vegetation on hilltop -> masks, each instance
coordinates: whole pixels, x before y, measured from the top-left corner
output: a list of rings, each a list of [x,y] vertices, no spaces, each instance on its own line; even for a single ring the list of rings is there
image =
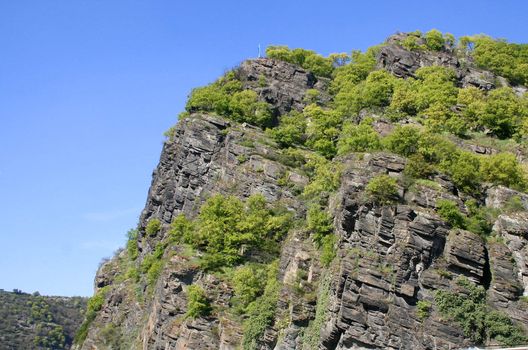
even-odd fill
[[[73,341],[73,337],[82,320],[84,310],[86,306],[86,298],[76,297],[71,298],[42,296],[37,293],[29,294],[17,290],[10,292],[0,290],[0,332],[1,348],[10,349],[44,349],[54,350],[69,349]]]

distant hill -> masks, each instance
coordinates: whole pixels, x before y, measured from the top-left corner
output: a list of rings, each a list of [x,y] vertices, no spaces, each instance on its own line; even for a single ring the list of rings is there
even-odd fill
[[[16,290],[12,293],[0,289],[0,350],[51,349],[55,350],[64,349],[70,349],[76,329],[78,328],[82,321],[87,299],[80,297],[57,297],[41,296],[37,293],[29,294]]]

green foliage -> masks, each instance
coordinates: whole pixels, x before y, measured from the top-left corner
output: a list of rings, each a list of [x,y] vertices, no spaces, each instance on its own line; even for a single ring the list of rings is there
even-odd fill
[[[342,123],[342,117],[337,111],[323,108],[315,104],[311,104],[304,108],[303,114],[308,124],[306,132],[307,132],[307,139],[306,144],[313,149],[328,159],[332,158],[336,153],[336,148],[335,144],[339,135],[339,130]]]
[[[290,49],[286,46],[270,46],[266,48],[266,53],[267,57],[295,64],[313,72],[314,74],[327,77],[330,76],[334,68],[334,59],[336,56],[325,58],[313,51],[299,48],[294,49]]]
[[[519,212],[525,210],[526,210],[525,206],[520,196],[515,195],[510,198],[504,203],[502,210],[507,213],[512,213]]]
[[[433,175],[435,171],[434,166],[426,161],[425,157],[421,154],[414,154],[409,157],[404,170],[404,174],[409,177],[413,179],[424,179],[429,177]]]
[[[249,263],[234,270],[233,276],[231,279],[234,291],[234,296],[231,301],[235,306],[235,310],[241,313],[245,313],[247,306],[261,296],[266,285],[267,271],[267,265]]]
[[[126,248],[128,256],[131,261],[135,261],[137,258],[139,254],[138,244],[137,240],[138,236],[138,230],[136,229],[132,229],[127,232],[127,239]]]
[[[510,153],[499,153],[497,154],[482,158],[481,165],[481,170],[485,181],[506,186],[523,191],[527,188],[528,182],[526,173],[520,165],[514,155]]]
[[[409,33],[409,35],[399,44],[405,48],[410,51],[414,51],[423,50],[427,48],[425,46],[420,44],[420,40],[423,34],[419,31],[415,31],[417,32]]]
[[[448,154],[444,155],[444,159],[440,164],[440,169],[449,174],[454,184],[461,190],[468,193],[472,193],[476,192],[481,181],[480,163],[480,159],[473,153],[465,151],[458,151],[453,153],[450,159]]]
[[[247,253],[258,248],[264,252],[274,252],[277,248],[277,244],[288,231],[291,221],[291,213],[280,208],[269,208],[264,197],[259,194],[250,196],[245,203],[236,197],[230,196],[214,195],[205,202],[200,209],[200,213],[197,219],[191,222],[181,215],[174,219],[171,231],[171,236],[176,242],[189,244],[194,248],[204,251],[200,264],[205,269],[217,269],[221,267],[233,266],[242,262]]]
[[[441,313],[459,323],[463,330],[465,335],[469,337],[475,342],[480,344],[492,339],[497,341],[501,344],[510,346],[523,344],[528,340],[521,327],[514,324],[504,313],[490,309],[486,302],[486,292],[483,287],[475,285],[464,278],[460,278],[456,283],[464,289],[465,293],[454,293],[449,291],[441,290],[436,291],[435,298],[436,305]]]
[[[322,246],[325,237],[333,232],[333,219],[331,215],[326,211],[321,209],[320,205],[313,205],[309,207],[307,214],[307,226],[308,230],[312,233],[312,238],[314,242],[318,248]]]
[[[382,205],[387,204],[394,202],[398,195],[398,191],[397,180],[385,174],[374,176],[366,186],[366,191],[370,198],[374,201]]]
[[[465,37],[460,38],[460,46],[464,49],[473,57],[475,62],[479,67],[490,70],[509,79],[513,84],[528,84],[528,44],[513,44],[503,40],[494,39],[488,36],[480,35],[475,36]]]
[[[151,287],[153,287],[156,282],[158,279],[164,264],[162,260],[158,260],[153,262],[147,272],[147,285]]]
[[[209,315],[212,310],[210,303],[207,297],[203,288],[197,285],[190,285],[187,289],[187,306],[186,317],[192,318],[196,318],[205,316]]]
[[[393,152],[405,156],[409,156],[417,152],[421,135],[420,131],[417,127],[411,126],[402,126],[398,125],[393,131],[392,133],[383,139],[383,143],[384,147]]]
[[[466,207],[468,210],[468,217],[467,217],[465,227],[467,230],[480,235],[484,237],[489,237],[492,231],[492,227],[498,216],[498,211],[494,209],[490,208],[486,206],[479,206],[475,200],[471,199],[465,202]]]
[[[174,242],[191,243],[193,238],[192,236],[194,232],[194,226],[192,222],[186,218],[185,214],[181,213],[173,219],[169,233],[170,239]]]
[[[335,235],[333,234],[328,234],[322,238],[320,258],[320,260],[323,266],[328,267],[334,259],[336,255],[336,250],[335,246],[337,239]]]
[[[157,234],[160,230],[161,228],[161,224],[160,220],[156,218],[153,218],[149,220],[146,226],[145,231],[148,235],[153,236]]]
[[[319,90],[315,89],[310,89],[306,90],[303,100],[306,104],[310,104],[315,103],[316,105],[319,101],[319,98],[320,94]]]
[[[376,56],[379,51],[380,47],[378,46],[369,48],[364,54],[359,51],[353,51],[351,56],[350,63],[342,66],[335,69],[330,87],[330,91],[332,94],[336,94],[342,91],[350,90],[356,85],[363,80],[366,79],[370,72],[374,70],[376,65]]]
[[[304,144],[306,129],[306,119],[304,115],[296,111],[292,111],[281,117],[279,124],[276,128],[267,129],[267,133],[278,143],[280,147],[285,148]]]
[[[324,323],[327,321],[328,311],[328,304],[330,300],[330,291],[331,279],[329,275],[325,275],[320,284],[316,307],[315,318],[311,320],[303,335],[302,342],[302,350],[312,350],[317,348],[320,340],[321,331],[324,327]]]
[[[273,116],[267,103],[259,101],[257,93],[252,90],[243,90],[242,85],[236,78],[232,71],[209,86],[193,89],[186,104],[186,112],[191,113],[201,111],[212,112],[238,122],[244,122],[263,127],[269,126],[272,122]]]
[[[233,120],[240,122],[246,122],[255,125],[264,127],[270,125],[273,116],[268,104],[267,103],[258,101],[258,96],[256,92],[252,90],[245,90],[234,93],[231,97],[229,104],[229,114],[226,116]]]
[[[65,343],[66,339],[63,327],[58,325],[51,327],[45,324],[38,324],[36,327],[37,334],[34,339],[34,345],[39,348],[54,350],[61,349],[65,349]]]
[[[156,262],[161,260],[163,256],[165,247],[162,243],[158,243],[154,250],[151,254],[145,256],[140,265],[140,270],[143,274],[148,273],[151,268]]]
[[[98,312],[100,311],[105,301],[106,295],[109,290],[109,286],[105,286],[107,287],[100,288],[88,301],[86,310],[85,315],[85,319],[76,334],[74,340],[74,344],[82,344],[87,336],[89,327],[96,317]]]
[[[364,108],[384,107],[389,105],[393,91],[397,83],[397,78],[387,71],[381,70],[370,72],[365,81],[360,82],[356,85],[349,88],[343,88],[335,95],[335,107],[341,114],[350,116],[355,115]]]
[[[426,319],[429,315],[431,310],[431,303],[427,301],[423,300],[419,300],[417,303],[417,314],[418,318],[422,321]]]
[[[445,44],[445,40],[443,34],[439,31],[435,29],[432,29],[425,34],[425,39],[427,48],[434,51],[439,51],[443,49]]]
[[[280,284],[277,278],[279,267],[278,261],[275,261],[268,266],[266,285],[263,294],[258,298],[247,306],[246,311],[246,317],[243,327],[243,333],[244,335],[242,343],[244,350],[250,350],[255,349],[258,341],[259,341],[267,327],[272,323],[275,317],[276,310],[280,287]]]
[[[438,214],[447,222],[453,227],[460,228],[465,228],[466,224],[465,219],[466,219],[465,215],[461,213],[456,203],[452,201],[442,199],[437,201],[436,206]]]
[[[491,131],[492,133],[500,138],[510,138],[519,131],[523,123],[528,117],[528,105],[526,97],[518,97],[511,88],[504,87],[490,91],[486,99],[486,103],[482,109],[482,113],[479,118],[480,124]]]
[[[330,193],[336,190],[339,186],[341,173],[341,165],[338,163],[331,162],[325,159],[324,157],[316,155],[310,155],[307,159],[305,166],[306,169],[310,178],[310,182],[304,189],[303,193],[306,197],[313,198],[321,195],[324,193]]]
[[[371,125],[372,119],[367,118],[358,125],[353,123],[345,123],[337,145],[338,150],[338,154],[345,154],[349,152],[364,152],[377,150],[381,148],[380,138],[378,134]]]

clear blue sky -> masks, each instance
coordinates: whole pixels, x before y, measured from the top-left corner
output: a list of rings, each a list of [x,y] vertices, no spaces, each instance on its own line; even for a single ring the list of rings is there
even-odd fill
[[[528,9],[527,1],[437,1],[377,2],[334,1],[324,4],[320,1],[257,1],[56,0],[50,1],[0,0],[0,288],[10,291],[14,288],[51,295],[91,295],[94,275],[99,261],[124,244],[126,231],[135,225],[145,201],[152,171],[157,163],[163,140],[162,133],[174,123],[191,88],[208,83],[245,58],[257,56],[257,45],[279,44],[312,49],[324,54],[362,49],[379,42],[396,31],[426,30],[436,28],[457,35],[484,33],[518,42],[527,42],[526,16]]]

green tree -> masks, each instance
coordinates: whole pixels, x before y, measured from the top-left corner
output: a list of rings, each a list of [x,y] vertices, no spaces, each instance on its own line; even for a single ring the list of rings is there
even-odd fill
[[[436,208],[439,215],[447,222],[453,227],[458,228],[466,228],[466,216],[460,212],[458,205],[453,201],[442,199],[436,202]]]
[[[365,80],[347,89],[343,88],[337,94],[335,98],[335,106],[338,111],[345,115],[356,115],[362,108],[384,107],[390,104],[393,91],[397,82],[397,78],[385,70],[378,70],[370,73]]]
[[[514,155],[510,153],[499,153],[497,154],[482,158],[481,163],[481,170],[483,175],[484,181],[502,185],[520,190],[526,190],[528,182],[526,173],[520,165]]]
[[[307,139],[306,144],[325,157],[329,159],[336,155],[336,146],[335,144],[339,135],[339,129],[342,123],[342,118],[340,114],[333,110],[323,108],[314,104],[311,104],[304,108],[303,113],[308,123],[307,130]]]
[[[209,315],[212,309],[203,288],[197,285],[190,285],[187,289],[187,308],[186,317],[192,318],[196,318],[205,316]]]
[[[518,97],[511,88],[506,87],[493,90],[489,93],[482,111],[479,122],[485,127],[491,130],[491,132],[500,138],[509,138],[519,131],[524,120],[528,118],[528,105],[525,98]]]
[[[427,48],[434,51],[439,51],[443,49],[445,44],[445,40],[444,37],[441,32],[435,29],[432,29],[425,34],[425,39]]]
[[[312,237],[314,242],[318,248],[322,246],[325,237],[333,232],[333,223],[332,218],[329,213],[324,210],[323,211],[319,205],[313,205],[309,207],[307,214],[307,226],[308,230],[312,233]]]
[[[405,156],[409,156],[417,152],[419,145],[421,137],[420,131],[417,127],[413,126],[404,126],[398,125],[388,136],[384,138],[382,142],[385,148],[395,153]]]
[[[290,111],[289,113],[281,117],[279,125],[275,128],[267,129],[267,133],[278,143],[280,147],[285,148],[297,145],[302,145],[304,142],[306,135],[305,136],[307,126],[306,123],[306,119],[304,115],[296,111]]]
[[[381,149],[381,142],[378,134],[371,125],[372,119],[364,119],[359,125],[350,122],[344,124],[337,146],[338,150],[338,154],[345,154],[349,152],[365,152]]]
[[[370,198],[374,201],[378,203],[383,205],[392,203],[397,199],[398,195],[398,189],[397,180],[385,174],[374,176],[366,186],[366,191]]]
[[[153,218],[149,220],[145,228],[145,231],[148,235],[153,236],[157,234],[160,230],[161,228],[161,224],[160,220],[156,218]]]

